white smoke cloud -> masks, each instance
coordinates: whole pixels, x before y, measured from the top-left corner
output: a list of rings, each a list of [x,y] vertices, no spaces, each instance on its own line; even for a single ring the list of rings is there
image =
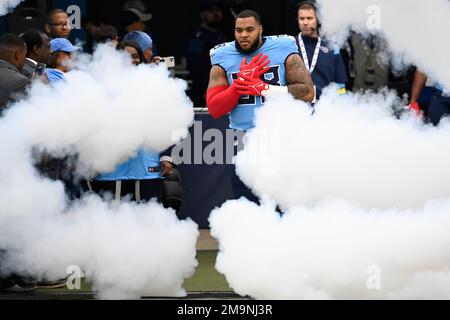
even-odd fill
[[[67,83],[61,82],[53,87],[37,84],[30,90],[30,97],[12,106],[0,121],[0,147],[3,151],[0,158],[0,248],[7,251],[0,264],[3,272],[13,271],[53,279],[66,276],[66,268],[72,265],[79,265],[93,283],[99,298],[136,298],[155,295],[178,296],[186,294],[182,288],[183,280],[192,275],[197,264],[195,257],[196,253],[197,225],[190,220],[179,222],[174,211],[165,209],[154,201],[143,205],[106,203],[96,196],[89,194],[73,204],[68,200],[62,183],[41,178],[33,166],[32,148],[36,146],[57,156],[79,153],[78,174],[111,171],[115,165],[131,156],[141,147],[159,151],[168,147],[183,136],[172,135],[173,131],[180,132],[193,122],[192,104],[185,95],[186,82],[169,78],[168,71],[163,67],[143,65],[137,68],[131,65],[128,57],[107,46],[98,49],[91,60],[85,58],[80,70],[67,74]]]
[[[245,149],[238,156],[238,173],[245,183],[253,188],[259,196],[269,195],[281,205],[286,208],[301,204],[313,204],[325,198],[348,199],[367,208],[410,208],[422,206],[428,199],[450,197],[450,168],[446,165],[450,159],[450,143],[448,139],[450,132],[450,123],[443,121],[439,128],[431,126],[423,126],[413,117],[397,120],[392,115],[392,105],[401,104],[393,93],[374,95],[349,95],[341,98],[336,92],[336,87],[330,87],[315,107],[315,114],[311,118],[311,111],[308,106],[289,97],[270,101],[257,115],[258,128],[249,133]],[[265,137],[277,134],[277,141],[273,142],[260,156],[261,149],[265,144]],[[266,167],[270,164],[273,172],[268,172]],[[256,163],[254,159],[264,160]]]
[[[6,15],[8,13],[22,2],[24,0],[0,0],[0,16]]]
[[[273,200],[285,210],[282,219],[271,204],[258,206],[245,200],[232,201],[213,212],[210,220],[213,236],[219,240],[221,251],[215,267],[226,276],[230,286],[240,294],[260,299],[345,299],[450,298],[450,290],[444,285],[450,281],[450,258],[448,229],[450,225],[450,191],[448,162],[450,158],[449,144],[450,124],[447,119],[439,127],[425,126],[410,114],[398,119],[393,116],[392,106],[402,104],[393,93],[338,96],[336,86],[326,89],[312,116],[309,106],[290,97],[282,97],[270,100],[257,113],[256,128],[247,134],[244,150],[237,157],[237,171],[241,178],[263,199]],[[370,290],[374,276],[372,266],[379,270],[380,290]]]
[[[70,146],[80,154],[80,172],[85,173],[92,171],[107,172],[113,170],[116,164],[129,158],[140,146],[157,151],[161,151],[183,138],[184,129],[191,125],[194,113],[190,102],[184,92],[186,85],[183,81],[170,79],[166,68],[143,65],[130,70],[129,61],[116,54],[107,45],[98,49],[91,62],[84,57],[85,65],[80,71],[73,71],[67,75],[69,84],[59,83],[54,88],[42,85],[34,86],[31,93],[33,99],[24,101],[11,110],[9,116],[22,130],[26,130],[26,136],[30,138],[29,144],[35,146],[45,145],[47,149],[56,154],[67,151]],[[173,132],[180,133],[177,137]],[[30,121],[35,125],[29,126]],[[110,53],[111,57],[105,58]]]
[[[229,202],[213,212],[210,218],[213,236],[219,240],[221,248],[216,264],[217,270],[225,275],[231,287],[238,293],[260,299],[450,299],[449,281],[450,239],[448,232],[450,225],[450,200],[430,202],[421,210],[366,210],[347,202],[323,202],[313,207],[299,206],[288,210],[282,218],[270,205],[258,206],[244,199]]]
[[[342,0],[338,1],[330,0],[318,0],[323,30],[323,34],[341,44],[346,38],[350,29],[363,34],[373,33],[382,35],[387,41],[391,52],[392,62],[398,65],[400,62],[413,63],[435,80],[441,82],[448,90],[450,87],[450,67],[447,61],[443,58],[450,49],[447,39],[450,28],[450,2],[446,0],[433,0],[425,2],[418,0],[398,0],[394,1],[382,0]]]
[[[289,97],[272,98],[256,114],[256,128],[247,134],[244,150],[237,157],[237,171],[241,178],[264,201],[260,207],[243,199],[228,202],[211,214],[210,221],[213,236],[218,239],[221,248],[215,267],[225,275],[231,287],[240,294],[264,299],[450,299],[450,258],[448,230],[450,226],[450,172],[448,165],[450,158],[450,122],[444,118],[439,127],[423,125],[411,114],[397,120],[392,110],[406,104],[391,93],[338,96],[336,87],[329,87],[323,94],[312,117],[310,107]],[[342,44],[351,29],[363,34],[374,33],[384,37],[389,46],[393,63],[413,63],[450,89],[450,67],[442,55],[450,49],[446,41],[450,27],[450,5],[447,0],[419,1],[388,1],[320,0],[323,35]],[[275,209],[276,202],[285,213],[281,218]]]

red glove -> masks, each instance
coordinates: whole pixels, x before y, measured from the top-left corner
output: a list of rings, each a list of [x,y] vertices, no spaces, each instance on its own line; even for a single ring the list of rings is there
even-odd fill
[[[251,60],[248,65],[244,56],[240,68],[241,71],[238,75],[238,79],[234,80],[231,86],[220,86],[209,89],[207,93],[207,103],[208,111],[212,117],[219,118],[230,113],[237,104],[242,95],[251,95],[260,96],[262,91],[266,90],[270,87],[259,78],[270,69],[266,66],[270,63],[267,56],[263,56],[263,53],[260,53]]]
[[[260,96],[262,95],[262,91],[268,90],[270,85],[262,81],[259,77],[257,78],[253,78],[249,76],[243,75],[241,74],[238,79],[235,80],[234,83],[239,86],[241,92],[246,92],[247,95]]]
[[[220,86],[212,88],[207,91],[207,103],[208,111],[213,118],[219,118],[228,114],[237,104],[239,100],[242,95],[249,95],[254,91],[246,85],[248,83],[243,80],[235,80],[231,86]]]
[[[413,102],[408,106],[411,111],[420,119],[424,118],[423,117],[423,114],[418,103],[417,102]]]
[[[241,71],[239,75],[244,75],[249,76],[252,78],[258,78],[265,73],[271,68],[267,67],[270,63],[270,60],[268,60],[268,56],[266,55],[263,56],[263,53],[261,52],[251,60],[249,64],[246,64],[246,58],[244,57],[241,63],[240,67],[240,71]]]
[[[411,110],[417,113],[420,113],[421,111],[419,104],[416,102],[412,102],[409,106],[410,110]]]

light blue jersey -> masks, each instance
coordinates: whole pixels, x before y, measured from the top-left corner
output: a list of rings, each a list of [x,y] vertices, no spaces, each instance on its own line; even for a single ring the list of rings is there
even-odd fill
[[[132,158],[125,162],[117,166],[114,172],[110,173],[101,174],[95,179],[101,181],[131,180],[144,180],[161,179],[161,173],[159,169],[160,165],[160,158],[158,153],[154,152],[148,152],[140,149],[136,157]]]
[[[244,54],[237,50],[235,41],[222,44],[212,49],[210,53],[212,65],[217,65],[225,70],[230,85],[240,71],[240,67],[243,57],[246,57],[247,64],[255,56],[261,52],[269,57],[270,63],[270,70],[261,77],[263,81],[272,85],[283,86],[287,86],[285,67],[286,59],[293,54],[298,54],[298,50],[295,38],[286,35],[270,36],[263,38],[264,43],[261,48],[250,54]],[[233,129],[244,130],[248,130],[254,127],[254,117],[256,109],[260,107],[264,104],[263,97],[257,96],[241,96],[241,98],[236,106],[230,114],[230,127]]]
[[[67,80],[66,79],[65,77],[65,73],[57,69],[53,69],[49,68],[50,69],[46,69],[47,73],[47,77],[50,83],[54,83]]]

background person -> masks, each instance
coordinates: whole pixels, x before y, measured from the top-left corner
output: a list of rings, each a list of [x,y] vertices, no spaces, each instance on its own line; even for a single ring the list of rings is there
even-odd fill
[[[122,41],[131,41],[137,43],[141,49],[144,55],[145,61],[143,62],[147,63],[150,63],[154,61],[155,55],[154,57],[153,45],[153,41],[151,37],[147,34],[143,32],[139,31],[134,31],[127,34],[123,37]]]
[[[137,43],[132,41],[123,41],[118,45],[117,49],[120,50],[127,52],[129,54],[133,64],[137,66],[138,65],[144,63],[145,63],[145,58],[143,53],[141,49]]]
[[[7,106],[11,103],[17,100],[19,94],[24,93],[27,87],[30,83],[29,79],[20,72],[25,64],[27,49],[24,40],[18,36],[13,34],[5,34],[0,36],[0,117]],[[0,292],[11,293],[26,293],[34,290],[36,287],[36,283],[29,283],[22,277],[15,275],[3,275],[0,278]],[[0,247],[0,266],[4,256],[8,253]],[[7,150],[2,151],[7,153]]]
[[[25,76],[32,80],[37,76],[43,76],[51,54],[50,41],[48,37],[44,32],[37,30],[30,30],[21,35],[27,46],[27,55],[25,63],[22,72]]]
[[[113,193],[115,201],[119,201],[128,196],[131,201],[140,202],[149,201],[154,198],[159,202],[164,204],[166,208],[170,207],[178,211],[181,205],[182,191],[181,186],[175,182],[179,179],[179,175],[172,162],[169,150],[161,155],[156,152],[139,149],[136,155],[125,162],[117,165],[113,172],[105,173],[101,173],[93,180],[86,181],[85,189],[101,194],[106,193]],[[144,55],[139,45],[131,41],[124,41],[119,44],[118,49],[127,52],[130,56],[133,64],[137,66],[146,62]]]
[[[62,38],[57,38],[50,41],[51,50],[51,55],[49,60],[49,64],[50,68],[47,69],[47,77],[50,83],[52,83],[65,80],[65,73],[69,72],[73,67],[72,63],[73,53],[81,49],[76,47],[71,44],[69,40]]]
[[[30,84],[30,80],[21,73],[26,60],[27,48],[23,39],[13,34],[5,34],[0,37],[0,116],[9,103],[14,101],[19,93],[25,92],[26,87]]]
[[[297,9],[298,17],[298,23],[300,31],[296,38],[299,52],[305,64],[311,75],[314,84],[316,88],[316,98],[319,99],[322,93],[323,89],[333,83],[339,84],[339,93],[344,94],[346,90],[347,77],[344,63],[342,57],[338,48],[334,49],[329,46],[326,40],[319,36],[319,29],[320,25],[318,20],[317,9],[315,2],[307,1],[299,2]]]
[[[67,14],[64,10],[59,9],[55,9],[50,11],[47,16],[47,21],[44,27],[45,30],[50,39],[59,38],[63,38],[68,39],[71,33],[72,27]]]
[[[190,97],[196,107],[206,107],[206,94],[211,66],[209,54],[210,50],[221,43],[225,42],[225,37],[220,28],[223,18],[222,8],[220,2],[216,0],[202,0],[200,11],[201,23],[200,27],[196,30],[193,37],[189,40],[188,45],[187,56],[188,68],[192,82]]]

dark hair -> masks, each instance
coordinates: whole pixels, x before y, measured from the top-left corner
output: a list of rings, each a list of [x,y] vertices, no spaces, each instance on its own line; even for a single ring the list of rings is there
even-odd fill
[[[243,18],[248,18],[253,17],[260,25],[262,21],[260,15],[256,12],[252,10],[243,10],[237,15],[236,19]]]
[[[110,25],[100,25],[99,29],[94,33],[93,37],[95,42],[98,43],[102,43],[114,40],[118,37],[118,32],[116,28]]]
[[[200,3],[200,12],[211,10],[216,7],[220,8],[222,11],[223,7],[223,4],[218,0],[202,0]]]
[[[141,49],[139,45],[134,41],[121,41],[117,47],[117,50],[125,50],[125,47],[132,47],[137,50],[141,63],[146,63],[146,62],[143,51]]]
[[[82,21],[82,26],[86,26],[86,24],[91,23],[95,25],[95,26],[99,26],[101,23],[101,19],[95,14],[92,14],[82,17],[81,23]]]
[[[65,11],[61,9],[54,9],[50,11],[49,11],[47,15],[47,24],[51,25],[50,24],[52,23],[52,19],[55,14],[57,14],[62,13],[67,14],[66,11]]]
[[[43,36],[45,36],[45,33],[39,30],[33,29],[34,30],[29,30],[22,34],[21,37],[25,42],[27,47],[27,56],[32,52],[35,46],[40,47],[43,45]]]
[[[124,29],[134,23],[140,21],[140,19],[138,15],[131,11],[124,11],[122,14],[120,21],[120,24],[123,29]]]
[[[9,34],[4,34],[0,36],[0,51],[5,50],[18,49],[27,47],[26,46],[25,41],[20,37],[14,34],[8,33]]]
[[[297,5],[297,10],[303,9],[308,10],[313,9],[311,10],[317,11],[317,9],[315,5],[311,2],[302,2]]]
[[[315,1],[302,1],[297,4],[297,14],[300,9],[310,10],[314,10],[316,17],[318,25],[318,29],[322,28],[321,27],[321,23],[320,23],[317,11],[318,11],[317,5]]]

